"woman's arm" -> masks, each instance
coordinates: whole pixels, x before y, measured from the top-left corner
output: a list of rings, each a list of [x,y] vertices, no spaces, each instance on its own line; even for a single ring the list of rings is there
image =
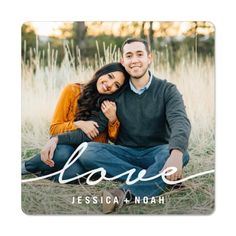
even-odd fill
[[[99,127],[97,123],[98,122],[92,121],[86,121],[81,120],[74,122],[74,123],[78,129],[80,129],[91,139],[96,138],[94,137],[98,136],[99,132],[97,128]]]
[[[62,91],[56,106],[52,120],[50,126],[50,135],[54,135],[62,133],[69,131],[72,131],[77,129],[76,125],[74,123],[74,119],[76,111],[75,110],[75,106],[77,106],[77,100],[80,93],[80,87],[77,85],[73,84],[69,84]]]
[[[56,148],[57,144],[65,144],[77,147],[78,146],[82,143],[91,141],[91,140],[81,129],[77,129],[77,130],[72,131],[53,136],[47,143],[44,147],[41,152],[41,160],[46,164],[50,166],[54,166],[53,157],[54,152]],[[99,112],[99,115],[95,117],[91,117],[91,121],[92,120],[97,123],[99,127],[98,128],[99,133],[104,132],[108,124],[108,120],[107,119],[102,112]]]

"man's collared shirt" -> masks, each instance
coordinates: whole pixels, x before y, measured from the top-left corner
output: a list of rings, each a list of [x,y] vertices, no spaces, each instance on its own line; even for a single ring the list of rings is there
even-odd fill
[[[141,95],[144,91],[148,89],[152,81],[153,76],[151,72],[149,72],[149,80],[147,84],[142,88],[138,90],[135,88],[131,81],[132,80],[129,80],[130,88],[133,92],[139,95]]]

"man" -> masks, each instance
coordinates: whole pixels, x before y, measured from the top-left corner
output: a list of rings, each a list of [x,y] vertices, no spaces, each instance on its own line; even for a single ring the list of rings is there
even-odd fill
[[[167,81],[156,78],[149,70],[152,59],[148,43],[142,39],[131,38],[125,41],[122,47],[122,57],[121,62],[131,77],[129,84],[116,100],[117,106],[117,115],[121,124],[118,137],[114,145],[90,142],[87,148],[79,159],[80,164],[88,171],[96,168],[103,167],[109,176],[116,176],[131,169],[136,169],[131,180],[137,178],[138,174],[142,169],[146,169],[145,179],[156,175],[168,167],[176,167],[178,171],[167,177],[170,180],[179,180],[182,176],[182,169],[188,162],[189,156],[186,150],[187,148],[190,131],[190,123],[187,117],[182,97],[175,86]],[[123,205],[124,199],[128,198],[131,200],[135,197],[151,197],[160,195],[166,189],[167,185],[161,177],[147,181],[139,181],[131,185],[125,184],[118,189],[108,190],[103,192],[104,199],[108,197],[112,199],[118,199],[118,205],[116,201],[103,201],[103,213],[109,213]],[[55,138],[55,142],[60,144],[75,144],[76,140],[76,132],[60,135]],[[127,180],[124,176],[119,180]]]

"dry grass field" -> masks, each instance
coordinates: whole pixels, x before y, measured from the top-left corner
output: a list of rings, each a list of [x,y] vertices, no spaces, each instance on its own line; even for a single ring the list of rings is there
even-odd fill
[[[76,68],[73,63],[73,59],[68,48],[65,48],[66,53],[63,61],[60,67],[56,65],[55,53],[49,50],[48,51],[49,58],[47,67],[43,66],[43,60],[42,53],[35,49],[32,53],[30,61],[22,60],[22,148],[21,159],[27,159],[39,152],[49,137],[48,130],[51,117],[58,97],[61,90],[66,84],[76,82],[87,81],[98,66],[111,61],[118,60],[120,54],[108,48],[105,50],[105,57],[97,56],[99,59],[96,65],[88,62],[82,63]],[[189,176],[200,172],[215,169],[215,96],[214,59],[210,58],[200,59],[194,54],[183,49],[181,58],[176,62],[175,69],[172,69],[168,60],[168,51],[164,56],[154,52],[151,70],[160,78],[175,83],[182,94],[192,126],[189,148],[191,159],[188,165],[185,169],[185,176]],[[71,204],[72,196],[100,196],[103,189],[118,186],[117,182],[103,182],[94,186],[89,186],[85,184],[77,185],[65,185],[51,182],[48,180],[43,180],[29,183],[22,183],[22,208],[25,213],[30,214],[101,214],[101,205],[92,203],[88,204]],[[179,190],[175,189],[164,194],[165,204],[139,204],[127,205],[113,214],[210,214],[214,209],[214,174],[210,174],[195,178],[184,183],[185,187]],[[29,178],[25,176],[22,178]]]

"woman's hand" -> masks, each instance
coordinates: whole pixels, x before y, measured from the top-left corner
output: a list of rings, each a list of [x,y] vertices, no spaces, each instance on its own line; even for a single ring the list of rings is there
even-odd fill
[[[101,106],[101,109],[104,114],[108,119],[110,123],[114,123],[117,119],[116,111],[117,111],[116,103],[115,102],[107,101],[107,100],[103,102]]]
[[[96,123],[98,122],[92,121],[84,121],[80,120],[73,123],[75,124],[77,128],[79,128],[91,139],[96,138],[94,137],[98,136],[99,132],[97,128],[100,126]]]
[[[56,148],[58,140],[58,138],[56,137],[52,137],[47,143],[41,151],[40,153],[41,155],[41,160],[47,165],[51,167],[53,167],[55,164],[53,160],[52,161],[54,153],[54,152]]]

